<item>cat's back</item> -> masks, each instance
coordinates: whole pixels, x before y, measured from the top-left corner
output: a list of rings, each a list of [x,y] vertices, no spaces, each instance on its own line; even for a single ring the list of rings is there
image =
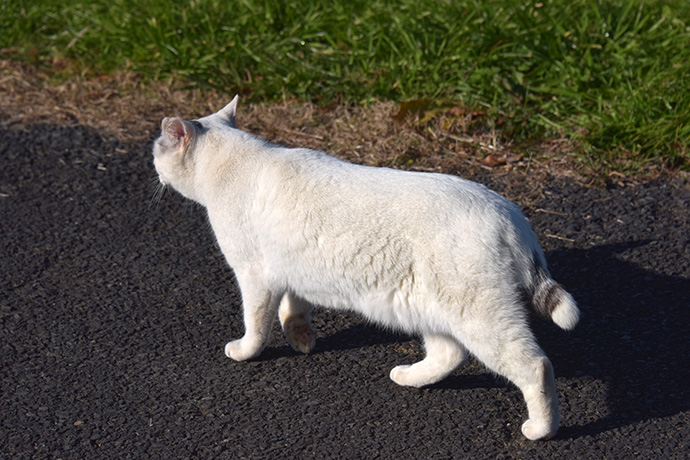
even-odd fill
[[[353,226],[358,221],[396,222],[392,227],[415,225],[426,230],[439,230],[445,227],[462,227],[464,231],[502,232],[506,227],[525,226],[526,221],[516,205],[480,184],[451,175],[425,172],[417,172],[352,164],[321,152],[308,149],[292,149],[275,147],[266,150],[267,165],[262,178],[262,190],[270,195],[277,204],[286,200],[291,203],[283,203],[288,208],[313,214],[347,216]]]
[[[345,161],[319,151],[302,148],[289,148],[275,147],[266,149],[267,175],[276,175],[284,180],[292,180],[314,186],[327,188],[328,194],[336,189],[353,192],[367,189],[370,193],[397,194],[412,191],[423,194],[430,192],[438,194],[448,193],[452,194],[459,193],[481,195],[494,193],[479,184],[444,174],[406,171],[383,167],[366,166]]]
[[[422,203],[443,205],[453,201],[462,201],[465,209],[484,208],[510,208],[513,204],[481,184],[446,174],[410,171],[361,165],[348,162],[319,151],[303,148],[289,148],[275,145],[241,131],[232,129],[228,134],[235,139],[230,144],[243,151],[242,161],[251,165],[252,173],[261,189],[282,188],[284,192],[293,191],[304,195],[300,198],[308,200],[310,195],[316,197],[324,195],[344,200],[351,199],[361,200],[365,197],[373,199],[377,198],[392,203]],[[235,162],[237,158],[229,158],[228,161]]]

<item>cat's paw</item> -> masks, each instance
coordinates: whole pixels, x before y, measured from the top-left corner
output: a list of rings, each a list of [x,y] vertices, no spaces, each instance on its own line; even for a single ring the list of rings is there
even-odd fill
[[[415,372],[411,371],[412,365],[400,365],[392,369],[389,376],[395,383],[402,386],[406,386],[419,387],[423,386],[427,383],[420,381],[419,376]]]
[[[296,351],[304,353],[308,353],[314,348],[316,336],[310,322],[301,316],[291,316],[285,320],[282,326],[285,336],[290,346]]]
[[[558,429],[558,423],[554,424],[550,424],[545,422],[536,422],[529,418],[522,426],[522,432],[525,437],[530,440],[548,440],[555,436]]]
[[[261,347],[248,346],[247,342],[243,339],[239,339],[226,343],[224,350],[226,356],[236,361],[242,361],[250,359],[257,356],[261,352]]]

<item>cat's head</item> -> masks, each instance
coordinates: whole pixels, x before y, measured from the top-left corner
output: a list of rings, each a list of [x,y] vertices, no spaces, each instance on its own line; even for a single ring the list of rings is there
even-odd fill
[[[161,135],[155,142],[153,147],[154,165],[159,177],[160,184],[169,185],[188,198],[195,199],[195,190],[194,177],[195,165],[212,140],[209,139],[209,133],[235,128],[235,120],[238,96],[235,96],[229,104],[219,111],[213,114],[197,120],[188,121],[177,117],[165,117],[161,123]]]

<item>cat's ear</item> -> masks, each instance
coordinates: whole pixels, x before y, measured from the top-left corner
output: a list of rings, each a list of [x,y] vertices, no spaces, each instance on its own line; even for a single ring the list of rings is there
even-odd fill
[[[172,147],[173,151],[183,150],[184,152],[191,142],[193,134],[193,129],[191,125],[180,118],[174,117],[167,117],[162,120],[161,126],[162,134]]]
[[[235,121],[236,117],[236,113],[239,96],[235,95],[231,102],[218,112],[218,115],[229,125],[234,128],[236,127]]]

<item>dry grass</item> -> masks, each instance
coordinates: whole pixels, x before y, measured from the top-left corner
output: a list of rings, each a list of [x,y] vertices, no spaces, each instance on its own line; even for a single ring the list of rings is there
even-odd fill
[[[554,177],[567,176],[584,185],[592,182],[591,175],[584,174],[569,153],[570,145],[567,140],[554,140],[530,146],[519,153],[510,144],[498,137],[490,127],[475,122],[476,116],[457,107],[440,111],[428,121],[412,115],[401,122],[397,116],[400,107],[393,103],[375,103],[367,107],[338,105],[322,108],[310,103],[288,101],[280,103],[239,105],[238,126],[275,143],[318,149],[356,163],[415,170],[444,172],[500,184],[504,194],[528,206],[541,196],[543,187]],[[88,125],[133,145],[141,144],[143,151],[158,134],[159,122],[164,116],[199,117],[221,108],[229,100],[228,96],[210,91],[188,90],[164,83],[144,83],[128,73],[97,78],[56,83],[35,69],[7,61],[0,61],[0,124],[9,127],[41,123]],[[636,183],[634,178],[614,177],[621,185]]]

